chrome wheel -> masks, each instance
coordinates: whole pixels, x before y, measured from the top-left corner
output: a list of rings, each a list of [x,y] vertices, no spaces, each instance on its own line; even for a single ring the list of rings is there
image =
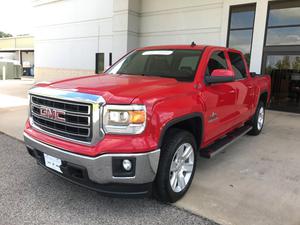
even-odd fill
[[[260,130],[262,129],[264,122],[264,112],[265,114],[264,109],[262,106],[259,111],[257,123],[257,129]]]
[[[182,191],[188,184],[191,178],[193,172],[194,166],[194,150],[191,144],[187,143],[183,143],[185,144],[180,145],[176,151],[174,155],[172,160],[170,169],[169,176],[170,185],[173,191],[177,193]]]

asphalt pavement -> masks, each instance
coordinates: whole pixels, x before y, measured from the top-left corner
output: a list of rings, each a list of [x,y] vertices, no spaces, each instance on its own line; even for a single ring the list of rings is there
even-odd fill
[[[0,225],[32,225],[36,224],[41,225],[79,224],[84,225],[103,224],[107,225],[112,224],[132,225],[137,224],[173,224],[171,225],[181,224],[216,225],[216,223],[177,208],[173,206],[161,203],[153,199],[130,199],[105,197],[98,193],[91,191],[68,182],[50,173],[37,165],[34,159],[27,154],[23,143],[0,132]]]
[[[134,224],[214,224],[200,218],[203,216],[224,225],[283,225],[300,225],[300,134],[300,115],[296,114],[270,111],[266,111],[266,123],[261,135],[254,137],[247,135],[226,149],[220,154],[210,160],[199,158],[195,175],[191,186],[184,198],[174,204],[175,208],[173,206],[161,204],[154,200],[130,200],[105,198],[98,194],[68,183],[37,166],[25,152],[24,146],[13,139],[0,135],[0,225],[21,224]],[[12,80],[14,81],[0,81],[0,131],[18,139],[22,141],[24,125],[28,115],[28,107],[27,90],[33,85],[32,81]],[[194,214],[187,213],[179,209],[184,209]]]

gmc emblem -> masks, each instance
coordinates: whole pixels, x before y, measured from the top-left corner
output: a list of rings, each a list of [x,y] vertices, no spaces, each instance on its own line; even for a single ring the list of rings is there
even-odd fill
[[[64,118],[65,113],[66,112],[50,108],[45,107],[41,107],[40,110],[40,115],[43,117],[54,120],[62,122],[65,122],[65,116]]]

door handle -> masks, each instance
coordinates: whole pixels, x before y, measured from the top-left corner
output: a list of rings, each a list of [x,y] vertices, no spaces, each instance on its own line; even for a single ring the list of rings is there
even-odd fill
[[[230,90],[229,93],[231,94],[235,94],[237,92],[234,90]]]

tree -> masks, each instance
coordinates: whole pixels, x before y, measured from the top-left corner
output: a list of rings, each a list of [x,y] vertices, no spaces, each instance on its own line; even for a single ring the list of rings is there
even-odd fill
[[[298,56],[297,56],[294,61],[293,64],[293,69],[299,71],[300,71],[300,57]]]
[[[12,37],[12,35],[11,34],[0,31],[0,38]]]
[[[291,69],[291,65],[290,58],[289,56],[284,56],[283,59],[278,61],[275,66],[276,66],[277,69],[282,70],[287,69]]]

